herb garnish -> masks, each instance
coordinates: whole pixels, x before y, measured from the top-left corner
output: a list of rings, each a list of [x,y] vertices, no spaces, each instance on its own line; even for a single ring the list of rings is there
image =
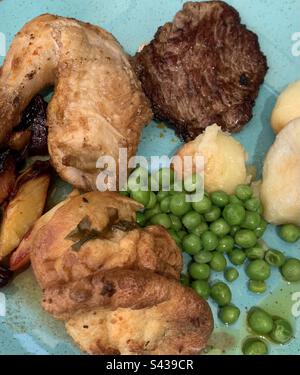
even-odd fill
[[[124,220],[119,221],[114,224],[114,219],[111,219],[109,224],[101,231],[92,228],[92,224],[90,218],[86,215],[79,223],[76,228],[69,233],[65,238],[65,239],[73,241],[75,243],[71,246],[74,251],[79,251],[84,244],[89,241],[96,239],[101,239],[106,238],[109,231],[112,230],[120,230],[124,232],[130,231],[138,227],[136,223]]]
[[[66,238],[75,242],[72,246],[73,251],[79,251],[82,245],[91,240],[93,240],[99,238],[103,238],[106,232],[104,229],[104,231],[100,231],[92,228],[90,218],[86,215],[79,223],[76,228],[67,235]]]
[[[139,227],[138,226],[137,223],[124,220],[122,221],[120,221],[115,224],[112,225],[112,229],[116,229],[120,230],[124,232],[127,232],[135,229]]]

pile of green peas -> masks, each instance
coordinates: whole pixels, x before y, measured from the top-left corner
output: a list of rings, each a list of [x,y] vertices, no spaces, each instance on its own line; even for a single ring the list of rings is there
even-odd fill
[[[287,259],[283,253],[274,249],[268,249],[259,242],[269,224],[262,218],[262,206],[260,200],[253,195],[253,191],[249,185],[238,185],[234,194],[230,195],[222,191],[205,193],[202,199],[196,202],[187,202],[186,197],[187,192],[178,192],[173,189],[174,177],[172,170],[162,169],[155,175],[159,182],[159,190],[155,192],[138,190],[124,193],[145,206],[144,212],[137,212],[137,222],[140,226],[155,225],[161,225],[166,228],[179,247],[184,252],[191,256],[187,274],[182,276],[181,281],[184,285],[192,287],[198,295],[206,299],[211,298],[219,307],[218,317],[226,325],[234,324],[240,317],[240,309],[232,303],[232,294],[228,284],[238,279],[239,273],[238,268],[246,263],[245,269],[248,277],[248,289],[253,293],[259,294],[265,292],[267,288],[266,280],[270,277],[272,267],[278,267],[281,271],[282,276],[288,281],[300,281],[300,261],[296,259]],[[280,230],[281,236],[290,242],[296,238],[294,226],[283,226]],[[213,272],[222,273],[227,283],[219,281],[211,284],[210,279]],[[168,192],[162,189],[162,178],[165,174],[169,174],[171,188]]]
[[[252,333],[260,336],[258,337],[252,337],[248,339],[244,342],[242,350],[245,355],[264,355],[268,354],[268,346],[265,340],[269,340],[276,344],[286,344],[292,339],[293,335],[293,330],[291,324],[285,319],[281,317],[272,316],[264,310],[258,307],[254,307],[248,312],[247,319],[247,323]]]

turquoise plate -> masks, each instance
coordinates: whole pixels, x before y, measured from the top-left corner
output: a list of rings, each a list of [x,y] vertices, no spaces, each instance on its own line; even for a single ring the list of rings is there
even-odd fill
[[[258,34],[263,51],[267,55],[270,68],[256,104],[253,120],[236,136],[247,149],[251,163],[255,163],[260,172],[264,155],[275,138],[269,124],[270,115],[278,93],[289,83],[300,78],[300,57],[293,39],[300,30],[299,18],[300,10],[300,0],[231,0],[227,2],[238,8],[244,23]],[[183,0],[63,0],[34,0],[1,0],[0,5],[1,22],[0,27],[0,54],[5,54],[5,40],[7,50],[15,33],[29,20],[38,15],[48,12],[79,19],[100,25],[113,33],[124,46],[129,53],[135,53],[139,45],[150,40],[153,36],[158,26],[171,19],[182,6]],[[40,304],[41,294],[30,269],[15,278],[8,287],[1,289],[0,298],[0,354],[81,354],[66,334],[62,323],[58,322],[42,311]],[[275,271],[269,282],[268,292],[261,296],[256,296],[247,291],[245,276],[243,272],[238,282],[232,283],[233,301],[241,307],[242,315],[239,321],[235,326],[228,328],[220,326],[216,317],[216,328],[211,343],[214,348],[210,353],[240,354],[240,345],[244,338],[249,334],[245,327],[245,312],[247,308],[258,304],[264,306],[271,312],[284,316],[289,319],[295,328],[296,338],[284,346],[271,346],[271,354],[300,354],[300,314],[300,308],[293,299],[300,299],[300,284],[290,285],[282,282],[279,274]],[[181,143],[171,129],[158,127],[154,122],[144,130],[138,154],[146,156],[165,154],[171,155]],[[270,228],[264,237],[270,246],[281,249],[291,256],[300,257],[300,244],[288,245],[281,241],[276,234],[274,228]],[[215,315],[217,310],[212,306]]]

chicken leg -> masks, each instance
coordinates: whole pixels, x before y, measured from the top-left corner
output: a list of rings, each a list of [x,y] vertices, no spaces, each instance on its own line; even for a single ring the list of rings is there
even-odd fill
[[[61,177],[73,185],[86,190],[94,190],[97,173],[96,164],[99,157],[105,155],[112,156],[118,163],[119,147],[127,148],[129,158],[134,155],[139,141],[141,130],[153,117],[148,101],[143,93],[139,82],[130,64],[127,56],[120,45],[112,35],[99,27],[72,19],[46,14],[32,20],[16,35],[0,72],[0,146],[7,142],[14,127],[18,125],[23,111],[35,95],[47,87],[54,86],[54,95],[48,108],[47,118],[49,130],[48,145],[52,163]]]

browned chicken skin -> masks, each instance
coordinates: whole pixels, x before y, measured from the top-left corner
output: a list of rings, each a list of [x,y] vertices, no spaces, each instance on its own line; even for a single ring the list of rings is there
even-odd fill
[[[88,190],[94,190],[97,173],[96,162],[101,155],[111,155],[118,161],[119,147],[128,148],[128,158],[134,155],[139,141],[141,130],[151,119],[152,115],[148,102],[141,89],[140,84],[121,46],[112,35],[99,27],[72,19],[46,14],[32,20],[16,35],[0,72],[0,145],[8,142],[12,129],[19,124],[22,113],[33,97],[45,88],[54,85],[54,95],[48,108],[48,123],[49,129],[48,146],[53,165],[62,178],[76,186]]]

